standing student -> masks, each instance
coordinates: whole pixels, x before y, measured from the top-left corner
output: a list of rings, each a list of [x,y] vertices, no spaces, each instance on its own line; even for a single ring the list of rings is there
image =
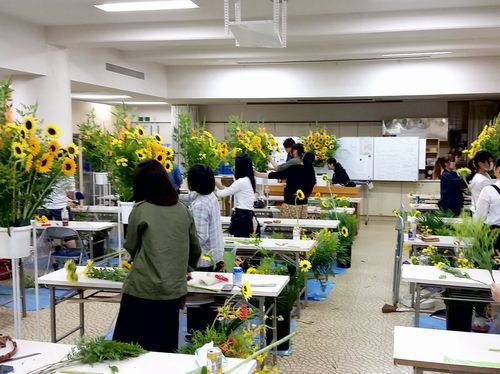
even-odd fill
[[[478,151],[475,155],[471,160],[469,164],[472,174],[470,178],[469,187],[472,197],[472,205],[474,210],[476,209],[479,196],[483,188],[493,183],[488,173],[489,171],[493,170],[494,165],[493,161],[493,157],[490,152],[484,151]]]
[[[269,161],[272,165],[274,170],[278,171],[282,171],[289,167],[294,165],[298,165],[302,164],[302,158],[305,152],[303,144],[299,143],[296,143],[291,146],[291,152],[292,158],[288,159],[285,163],[278,165],[276,163],[272,157],[270,155],[268,158]]]
[[[292,148],[293,145],[296,144],[294,139],[292,138],[288,138],[283,142],[283,146],[285,150],[287,153],[287,157],[286,161],[288,161],[294,157],[293,155]]]
[[[236,237],[249,237],[253,234],[260,234],[260,228],[254,212],[255,188],[255,180],[253,172],[253,165],[249,155],[236,156],[234,172],[235,181],[227,188],[218,180],[216,180],[216,185],[219,190],[216,193],[218,197],[234,196],[234,208],[231,216],[231,220],[229,229],[229,233]]]
[[[345,185],[349,183],[350,179],[346,171],[340,163],[336,161],[336,159],[332,157],[327,160],[327,166],[329,170],[333,170],[335,172],[334,173],[332,177],[332,184]]]
[[[286,184],[284,190],[284,202],[281,209],[281,216],[284,218],[307,218],[308,199],[316,183],[316,178],[313,164],[315,157],[313,152],[306,152],[303,157],[302,161],[302,165],[294,165],[282,171],[278,171],[267,174],[265,173],[255,172],[255,176],[272,179],[286,179]],[[297,191],[300,190],[304,193],[304,200],[297,199]]]
[[[179,191],[183,182],[182,174],[179,165],[175,163],[173,163],[172,171],[169,172],[168,175],[176,190],[179,194]]]
[[[201,164],[197,164],[192,166],[188,172],[187,178],[188,186],[191,192],[189,195],[190,198],[189,207],[194,219],[199,243],[201,247],[202,255],[210,253],[212,260],[221,267],[220,263],[223,261],[224,245],[222,227],[220,217],[220,208],[218,200],[214,193],[215,187],[215,178],[213,172],[208,166]],[[211,262],[200,258],[196,271],[212,271],[213,267]]]
[[[448,156],[443,157],[443,163],[439,166],[443,168],[441,175],[440,186],[440,199],[438,203],[439,208],[444,211],[452,211],[457,216],[459,215],[463,207],[464,198],[463,197],[463,192],[467,187],[464,180],[456,173],[456,162],[454,157],[448,155]]]
[[[187,273],[196,267],[201,253],[193,218],[187,207],[178,201],[178,196],[163,166],[156,160],[149,159],[139,163],[134,172],[133,181],[134,199],[136,203],[130,214],[126,241],[124,247],[132,255],[133,267],[124,283],[121,303],[114,333],[113,340],[139,343],[145,350],[163,352],[175,352],[178,347],[179,309],[183,307],[185,295],[187,294]]]

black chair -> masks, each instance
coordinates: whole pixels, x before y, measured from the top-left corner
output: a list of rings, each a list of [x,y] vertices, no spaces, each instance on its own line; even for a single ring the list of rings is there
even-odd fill
[[[53,260],[56,264],[60,261],[65,261],[72,258],[77,264],[81,264],[83,256],[85,255],[89,258],[90,253],[77,231],[73,229],[66,227],[55,226],[46,228],[45,232],[50,248],[47,267],[47,272],[49,272]],[[75,243],[75,247],[68,247],[68,243],[73,242]],[[57,266],[53,266],[56,270]]]

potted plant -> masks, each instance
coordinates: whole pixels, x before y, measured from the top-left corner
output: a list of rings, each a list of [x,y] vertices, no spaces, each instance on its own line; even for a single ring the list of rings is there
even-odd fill
[[[20,258],[29,255],[30,225],[30,220],[34,218],[37,210],[52,191],[54,183],[61,178],[72,176],[76,170],[76,164],[74,158],[78,153],[78,148],[72,142],[63,150],[57,139],[60,134],[60,129],[55,125],[49,123],[42,127],[36,117],[37,105],[23,105],[17,111],[23,121],[14,121],[13,116],[12,89],[9,81],[1,81],[0,86],[0,237],[0,258]]]

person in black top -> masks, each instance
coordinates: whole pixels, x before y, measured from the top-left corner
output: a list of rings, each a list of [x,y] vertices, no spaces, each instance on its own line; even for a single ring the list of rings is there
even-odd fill
[[[254,172],[257,177],[273,179],[286,179],[286,184],[284,190],[284,204],[282,205],[281,216],[284,218],[307,218],[308,197],[310,196],[316,182],[316,178],[313,164],[315,157],[313,152],[306,152],[303,157],[302,164],[291,166],[282,171],[272,172],[268,174],[264,173]],[[304,195],[304,199],[300,200],[297,196],[298,189],[302,191]]]
[[[444,211],[451,210],[457,217],[459,214],[463,207],[464,198],[463,196],[463,192],[467,187],[465,181],[455,172],[456,164],[455,157],[448,155],[443,157],[440,165],[443,170],[440,181],[440,199],[438,203],[439,208]]]
[[[332,184],[334,184],[345,185],[349,183],[350,179],[346,171],[339,162],[337,162],[335,158],[329,158],[327,161],[327,165],[329,170],[333,170],[334,174],[332,178]]]

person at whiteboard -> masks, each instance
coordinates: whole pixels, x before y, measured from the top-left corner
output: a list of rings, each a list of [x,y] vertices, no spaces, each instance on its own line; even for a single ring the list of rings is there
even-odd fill
[[[327,166],[329,170],[333,170],[334,173],[332,177],[332,184],[345,185],[347,185],[350,181],[350,179],[346,171],[343,167],[339,162],[337,162],[335,158],[329,158],[327,161]]]
[[[293,157],[289,159],[283,164],[277,165],[272,156],[269,156],[268,159],[272,166],[272,169],[276,171],[283,171],[291,166],[297,165],[301,165],[303,156],[305,152],[303,144],[299,143],[296,143],[291,146],[291,153]]]
[[[455,172],[456,164],[455,157],[448,155],[442,158],[442,164],[439,165],[443,170],[441,174],[440,187],[440,199],[438,203],[439,208],[444,211],[450,211],[458,216],[462,210],[464,201],[463,192],[467,187],[464,180]]]

